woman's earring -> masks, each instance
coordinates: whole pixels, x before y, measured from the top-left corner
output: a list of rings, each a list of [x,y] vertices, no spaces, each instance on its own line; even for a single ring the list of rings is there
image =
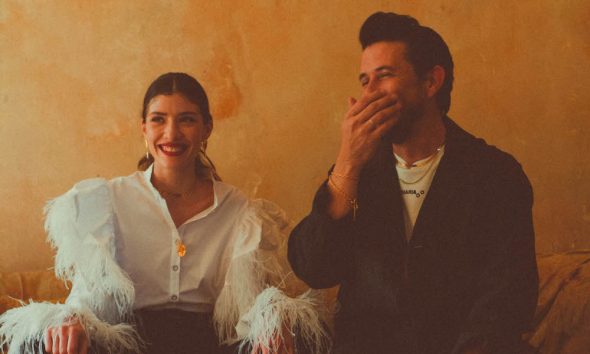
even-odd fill
[[[145,144],[146,152],[145,158],[149,160],[150,158],[149,148],[148,144],[147,139],[144,139]]]

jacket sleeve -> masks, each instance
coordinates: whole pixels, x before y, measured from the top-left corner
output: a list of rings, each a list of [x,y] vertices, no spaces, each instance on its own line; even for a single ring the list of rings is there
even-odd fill
[[[223,289],[215,304],[214,321],[221,340],[226,343],[240,342],[240,349],[265,348],[276,353],[276,338],[282,336],[286,330],[292,334],[300,335],[303,343],[314,353],[327,353],[330,343],[329,338],[322,321],[322,312],[318,310],[322,305],[322,300],[316,292],[308,291],[297,297],[290,297],[285,292],[288,277],[281,262],[280,251],[284,242],[286,233],[290,226],[285,214],[278,206],[265,200],[255,200],[250,202],[239,222],[240,231],[234,247],[232,258]]]
[[[531,186],[526,176],[517,162],[510,158],[510,161],[498,165],[498,170],[493,173],[496,178],[490,178],[486,187],[486,200],[481,202],[486,206],[479,209],[481,214],[479,218],[483,243],[487,253],[483,272],[476,283],[477,295],[461,334],[455,346],[454,353],[462,353],[463,348],[476,343],[482,346],[490,353],[509,353],[520,338],[520,334],[526,331],[533,317],[538,297],[538,280],[534,241],[534,232],[532,218],[532,205],[533,199]]]
[[[45,227],[52,247],[56,249],[55,264],[55,273],[58,278],[71,282],[73,286],[65,304],[35,303],[31,301],[28,305],[8,311],[0,317],[0,346],[9,345],[9,354],[23,351],[29,353],[43,353],[39,346],[47,329],[58,326],[72,317],[78,318],[92,342],[96,342],[113,352],[120,352],[124,350],[138,351],[139,345],[135,331],[132,326],[122,322],[130,311],[134,296],[133,285],[114,260],[114,218],[108,185],[104,179],[91,179],[79,183],[65,194],[49,202],[45,209],[46,217]]]
[[[324,182],[315,195],[311,212],[295,227],[290,236],[288,250],[288,259],[296,275],[313,288],[319,289],[332,287],[341,283],[344,274],[351,259],[351,240],[355,225],[350,215],[338,220],[332,219],[327,213],[330,196],[326,181]]]

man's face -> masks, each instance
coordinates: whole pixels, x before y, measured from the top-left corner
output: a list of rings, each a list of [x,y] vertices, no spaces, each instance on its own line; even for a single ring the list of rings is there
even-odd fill
[[[374,91],[381,91],[397,97],[399,109],[391,118],[397,120],[392,130],[383,138],[393,143],[403,143],[409,135],[414,124],[423,114],[426,95],[424,82],[418,77],[413,67],[406,58],[406,44],[402,42],[389,42],[381,41],[368,46],[362,53],[359,79],[362,86],[362,94],[365,95]]]

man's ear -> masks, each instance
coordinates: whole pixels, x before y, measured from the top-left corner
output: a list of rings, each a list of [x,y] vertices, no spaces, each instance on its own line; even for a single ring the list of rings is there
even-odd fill
[[[445,69],[439,65],[435,65],[428,73],[426,77],[425,83],[425,87],[427,95],[430,98],[434,97],[438,92],[442,86],[444,82],[446,76]]]

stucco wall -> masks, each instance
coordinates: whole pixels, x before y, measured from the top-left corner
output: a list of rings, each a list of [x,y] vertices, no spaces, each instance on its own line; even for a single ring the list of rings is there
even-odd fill
[[[590,246],[590,193],[589,178],[590,78],[590,4],[586,1],[456,1],[452,0],[390,1],[126,1],[34,1],[0,0],[0,140],[3,144],[0,162],[0,271],[50,267],[52,254],[44,239],[41,209],[47,200],[66,191],[79,179],[97,176],[111,177],[131,173],[144,148],[139,129],[140,104],[146,86],[159,74],[170,71],[187,71],[200,79],[210,95],[216,123],[208,150],[224,179],[253,195],[268,198],[282,205],[295,221],[306,214],[314,192],[336,154],[339,138],[339,123],[346,108],[346,98],[359,92],[357,79],[360,49],[356,38],[361,22],[377,9],[408,13],[440,32],[449,44],[456,64],[456,82],[450,115],[465,128],[514,155],[522,163],[535,189],[535,221],[538,251],[549,252]]]

